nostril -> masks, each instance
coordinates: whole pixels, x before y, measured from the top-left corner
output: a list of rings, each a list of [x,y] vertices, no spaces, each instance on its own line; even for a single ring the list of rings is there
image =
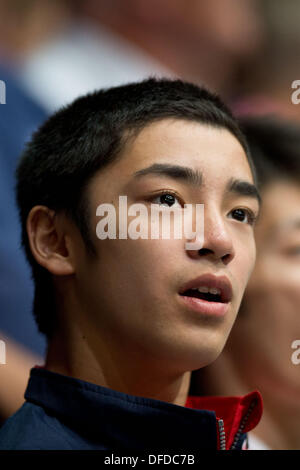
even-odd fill
[[[230,261],[231,257],[231,255],[229,254],[225,254],[227,255],[222,256],[222,258],[221,258],[224,263],[226,263]]]
[[[200,248],[202,249],[198,250],[199,255],[202,256],[206,255],[207,254],[211,254],[214,252],[210,249],[204,248]]]

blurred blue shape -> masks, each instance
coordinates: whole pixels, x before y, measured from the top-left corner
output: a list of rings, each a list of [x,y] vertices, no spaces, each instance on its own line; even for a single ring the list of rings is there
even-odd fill
[[[7,334],[13,339],[36,353],[44,355],[45,349],[45,339],[37,330],[32,312],[33,292],[33,283],[31,279],[31,273],[20,245],[21,230],[15,198],[15,170],[19,156],[34,130],[46,119],[46,113],[24,91],[15,77],[13,71],[9,71],[0,66],[0,79],[6,83],[6,104],[0,104],[0,236],[0,330]]]

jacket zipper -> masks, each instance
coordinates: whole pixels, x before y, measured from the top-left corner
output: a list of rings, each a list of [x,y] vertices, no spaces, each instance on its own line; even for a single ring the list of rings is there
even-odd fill
[[[234,439],[233,443],[230,448],[230,450],[234,450],[243,431],[256,403],[256,400],[253,400],[249,407],[248,411],[247,412],[244,416],[239,427]],[[219,450],[226,450],[226,437],[223,419],[218,418],[217,421],[218,425],[219,437]]]
[[[219,450],[226,450],[226,438],[223,419],[218,419],[217,422],[218,422],[219,438]]]
[[[230,450],[234,450],[240,437],[251,414],[253,410],[256,403],[256,400],[253,400],[249,407],[249,408],[246,414],[243,418],[240,425],[238,430],[236,434],[232,445],[230,448]]]

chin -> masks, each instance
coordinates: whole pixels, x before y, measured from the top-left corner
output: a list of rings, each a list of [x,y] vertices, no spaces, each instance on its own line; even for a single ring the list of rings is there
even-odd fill
[[[202,363],[201,368],[208,366],[217,360],[223,349],[224,348],[220,348],[216,350],[210,350],[205,352],[202,357]]]
[[[194,345],[194,348],[191,344],[177,357],[175,362],[177,367],[180,367],[181,372],[197,370],[207,366],[214,362],[218,358],[222,351],[224,346],[224,342],[221,344],[207,344],[203,347],[199,348],[199,345]]]

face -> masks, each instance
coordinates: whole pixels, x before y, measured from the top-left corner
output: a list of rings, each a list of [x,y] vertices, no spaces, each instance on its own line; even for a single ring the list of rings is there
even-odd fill
[[[244,152],[238,140],[226,130],[213,128],[192,122],[176,120],[164,120],[149,125],[127,144],[120,159],[94,176],[90,183],[88,191],[92,215],[91,226],[97,253],[95,257],[87,256],[81,244],[77,246],[76,281],[78,285],[78,303],[85,312],[85,321],[100,340],[108,343],[110,350],[127,357],[132,353],[135,361],[149,358],[161,366],[177,372],[196,369],[213,361],[221,351],[235,319],[242,296],[255,262],[255,247],[252,215],[257,215],[259,207],[256,197],[248,189],[253,187],[253,178]],[[143,203],[150,210],[151,203],[167,211],[173,206],[182,212],[184,204],[204,204],[204,242],[202,250],[186,250],[186,238],[154,239],[113,239],[99,240],[96,235],[96,228],[99,218],[96,214],[98,204],[111,203],[118,209],[119,195],[126,195],[128,207],[135,203]],[[226,313],[219,315],[202,312],[192,307],[180,294],[180,290],[190,281],[205,274],[225,277],[232,290],[232,297],[226,306]],[[152,172],[145,169],[158,164],[184,166],[202,175],[202,179],[186,180],[186,176],[174,176],[174,172]],[[239,189],[246,186],[248,190]]]
[[[293,364],[291,357],[295,349],[291,348],[292,341],[300,339],[300,323],[299,319],[300,305],[300,187],[289,182],[276,182],[266,188],[263,193],[263,204],[260,219],[256,228],[257,256],[257,262],[243,301],[243,308],[231,335],[230,342],[233,347],[232,352],[239,350],[239,356],[241,363],[241,371],[246,370],[254,386],[269,392],[273,395],[278,395],[299,404],[300,382],[299,365]]]

